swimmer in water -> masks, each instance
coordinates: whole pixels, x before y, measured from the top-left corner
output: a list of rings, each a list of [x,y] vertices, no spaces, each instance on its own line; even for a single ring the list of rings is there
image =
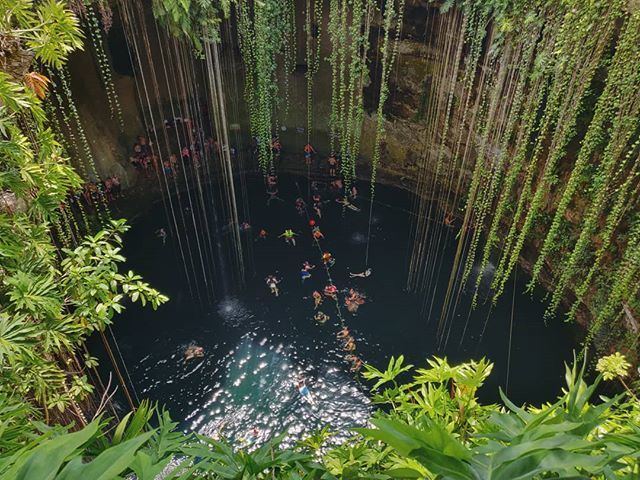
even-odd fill
[[[342,199],[336,199],[336,202],[341,204],[345,207],[355,212],[361,212],[360,208],[357,207],[351,203],[349,201],[347,197],[343,197]]]
[[[314,320],[321,324],[323,324],[328,320],[330,319],[330,316],[326,314],[321,311],[318,311],[314,316]]]
[[[338,293],[337,287],[334,286],[336,285],[330,284],[324,288],[324,295],[337,301],[337,291]]]
[[[322,296],[319,291],[314,291],[312,294],[312,296],[314,300],[315,305],[314,309],[317,309],[323,301]]]
[[[265,229],[261,229],[258,235],[258,237],[257,239],[263,240],[267,238],[268,234],[268,233]]]
[[[167,237],[168,236],[166,230],[163,228],[161,228],[156,231],[156,236],[162,240],[162,245],[165,246]]]
[[[372,269],[371,268],[367,268],[364,272],[358,273],[349,273],[350,278],[360,277],[361,278],[365,278],[369,277],[372,273]]]
[[[195,345],[191,345],[185,350],[184,355],[184,360],[186,361],[190,360],[194,358],[199,358],[204,356],[204,349],[200,346]]]
[[[297,198],[295,202],[295,207],[299,215],[304,216],[306,213],[306,204],[302,198]]]
[[[320,240],[325,238],[323,234],[318,226],[314,226],[312,229],[312,235],[315,241],[316,240]]]
[[[444,218],[444,225],[448,227],[453,227],[453,225],[455,218],[453,214],[454,213],[447,212]]]
[[[330,252],[324,252],[322,255],[322,259],[324,263],[327,267],[331,267],[335,264],[335,260]]]
[[[363,363],[361,359],[357,356],[353,356],[353,358],[351,361],[352,364],[350,370],[351,372],[355,373],[359,372],[362,367]]]
[[[308,270],[303,267],[300,272],[302,281],[304,284],[304,281],[310,278],[311,278],[311,274]]]
[[[343,351],[351,352],[355,351],[356,347],[355,340],[350,336],[346,338],[346,341],[343,347]]]
[[[297,233],[293,232],[294,231],[290,229],[286,229],[280,236],[279,234],[279,238],[284,238],[286,243],[295,246],[296,244],[295,240],[295,236],[297,236]]]
[[[279,290],[277,286],[281,281],[282,280],[277,279],[274,275],[270,275],[265,278],[265,281],[271,292],[273,294],[277,297],[279,296]]]
[[[348,328],[346,327],[345,327],[337,333],[336,336],[339,339],[345,339],[349,337],[350,337],[350,332]]]
[[[312,405],[314,405],[315,401],[309,389],[306,385],[304,380],[303,380],[296,382],[296,387],[302,398]]]

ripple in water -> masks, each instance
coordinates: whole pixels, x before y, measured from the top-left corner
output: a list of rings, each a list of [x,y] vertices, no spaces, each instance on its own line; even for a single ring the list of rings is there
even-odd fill
[[[334,438],[333,442],[342,442],[349,434],[350,427],[365,426],[370,414],[369,400],[353,379],[336,360],[337,355],[331,355],[319,363],[306,365],[294,360],[299,357],[297,345],[276,343],[271,339],[247,335],[229,353],[222,361],[225,365],[220,384],[202,405],[193,409],[186,417],[190,422],[189,428],[214,438],[223,436],[245,446],[256,445],[285,431],[284,445],[291,445],[306,432],[310,432],[329,424],[335,432],[344,432]],[[302,399],[294,384],[303,377],[306,381],[315,399],[315,404],[310,404]]]
[[[217,308],[217,312],[219,316],[223,321],[226,326],[233,327],[238,327],[255,317],[252,312],[237,298],[233,297],[228,297],[219,302]]]

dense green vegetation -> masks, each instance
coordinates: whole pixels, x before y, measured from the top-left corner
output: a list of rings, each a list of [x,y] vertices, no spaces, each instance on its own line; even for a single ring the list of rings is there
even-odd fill
[[[73,212],[65,206],[69,193],[77,189],[81,182],[51,130],[43,105],[49,79],[37,70],[27,71],[28,61],[23,72],[0,72],[0,187],[4,200],[0,209],[0,359],[2,363],[0,395],[6,402],[29,403],[44,419],[63,418],[65,413],[81,424],[87,421],[81,403],[95,390],[86,377],[97,361],[86,353],[83,342],[92,332],[104,330],[127,301],[149,302],[154,308],[167,299],[132,272],[120,273],[117,266],[125,260],[120,253],[122,245],[121,235],[127,228],[123,221],[113,221],[103,218],[105,228],[94,235],[78,238],[80,231]],[[35,4],[21,0],[12,0],[2,3],[1,29],[3,45],[11,45],[12,49],[4,51],[6,56],[36,58],[32,68],[62,66],[70,52],[82,45],[76,18],[60,3],[52,1]]]
[[[223,439],[217,440],[193,433],[186,435],[176,430],[167,413],[144,403],[112,429],[105,419],[97,419],[78,432],[68,433],[64,427],[45,428],[16,421],[16,415],[23,419],[28,414],[0,408],[0,420],[5,427],[0,434],[4,454],[0,458],[0,479],[113,479],[133,472],[140,480],[152,480],[162,472],[165,479],[209,478],[214,479],[356,479],[429,478],[483,480],[493,479],[572,478],[633,478],[640,473],[640,410],[637,400],[625,393],[612,398],[594,399],[594,393],[602,379],[624,376],[628,367],[620,357],[612,356],[604,361],[602,371],[592,384],[585,383],[584,369],[566,367],[566,388],[556,402],[538,407],[517,407],[503,395],[504,406],[480,404],[476,395],[493,366],[484,360],[454,366],[434,356],[425,368],[414,369],[400,358],[392,358],[384,372],[368,366],[364,376],[373,382],[372,400],[382,407],[371,420],[371,428],[355,429],[354,436],[340,447],[326,447],[331,431],[324,429],[301,440],[295,448],[283,449],[278,447],[285,434],[260,445],[237,448]],[[406,383],[401,382],[410,372],[414,378]]]

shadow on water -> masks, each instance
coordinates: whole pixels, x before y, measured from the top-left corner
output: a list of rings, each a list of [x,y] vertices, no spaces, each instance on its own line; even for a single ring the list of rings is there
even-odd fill
[[[283,202],[274,202],[267,208],[263,185],[257,178],[250,181],[250,219],[251,229],[242,233],[245,246],[251,243],[253,255],[246,288],[218,300],[204,308],[188,294],[173,238],[164,247],[153,233],[166,222],[161,203],[137,218],[126,240],[127,265],[172,299],[156,312],[132,305],[118,321],[114,332],[138,394],[166,405],[185,430],[192,429],[211,436],[222,434],[240,443],[257,442],[287,430],[289,442],[327,424],[345,436],[350,427],[364,425],[372,410],[364,383],[350,371],[336,333],[341,327],[334,302],[326,298],[320,308],[332,317],[324,324],[315,323],[311,293],[327,285],[326,272],[321,268],[320,252],[311,240],[306,218],[297,214],[293,201],[307,189],[304,178],[281,177],[279,188]],[[341,309],[356,341],[358,356],[377,367],[384,367],[391,355],[404,354],[408,361],[422,366],[430,355],[446,356],[453,362],[486,356],[495,363],[494,373],[481,392],[483,402],[499,401],[498,386],[505,387],[513,288],[510,281],[502,300],[490,312],[485,304],[469,314],[469,298],[464,294],[457,309],[447,348],[442,353],[437,351],[436,326],[455,248],[455,238],[448,238],[442,271],[434,286],[436,299],[431,320],[420,314],[421,296],[405,292],[411,200],[405,191],[378,185],[371,232],[370,264],[374,273],[369,279],[349,278],[349,272],[363,271],[368,227],[368,203],[362,199],[356,200],[360,213],[345,209],[333,201],[327,202],[318,221],[326,238],[321,245],[337,259],[330,273],[340,291],[353,286],[367,298],[355,316]],[[563,363],[571,358],[575,332],[561,321],[543,322],[544,305],[538,292],[532,298],[524,293],[525,275],[519,272],[515,295],[509,386],[509,396],[517,402],[538,403],[554,399],[562,385]],[[302,399],[293,384],[304,377],[316,400],[315,406]],[[270,273],[282,278],[280,297],[271,296],[263,280]],[[183,352],[192,343],[204,347],[205,357],[184,362]],[[287,227],[299,233],[295,248],[276,237]],[[318,265],[307,282],[301,283],[300,267],[305,260]],[[264,228],[270,234],[266,240],[257,239],[258,231]],[[482,294],[488,295],[490,275],[482,283]],[[468,316],[468,328],[463,342],[459,341]]]

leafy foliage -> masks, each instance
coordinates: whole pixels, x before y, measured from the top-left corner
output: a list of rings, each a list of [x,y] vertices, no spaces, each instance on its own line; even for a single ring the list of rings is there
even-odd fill
[[[369,367],[367,375],[377,382],[376,390],[387,385],[376,397],[391,408],[377,413],[371,421],[372,428],[361,429],[348,443],[329,449],[323,446],[330,433],[326,428],[302,441],[294,448],[281,448],[279,435],[259,446],[239,450],[226,441],[178,431],[166,412],[144,402],[136,412],[128,415],[110,431],[105,421],[97,419],[79,432],[63,433],[59,430],[33,435],[29,443],[13,446],[9,452],[0,455],[0,478],[114,478],[134,474],[141,480],[158,478],[175,479],[213,478],[220,479],[352,479],[433,478],[462,480],[557,478],[634,478],[640,453],[640,430],[634,421],[640,415],[639,404],[626,401],[624,395],[590,403],[601,377],[589,386],[584,379],[584,367],[566,367],[567,387],[555,403],[537,408],[517,407],[502,394],[503,406],[478,404],[475,394],[491,371],[491,364],[485,361],[451,365],[444,359],[433,357],[426,368],[416,369],[413,381],[399,384],[398,377],[413,367],[404,365],[401,358],[391,360],[384,371]],[[465,414],[466,422],[450,421],[461,416],[463,406],[472,406]],[[0,444],[7,444],[6,433],[0,430]]]
[[[0,71],[0,192],[13,196],[15,205],[0,209],[0,399],[16,398],[43,409],[47,420],[51,408],[63,413],[70,405],[80,420],[84,420],[78,403],[94,391],[87,378],[87,367],[81,364],[78,355],[88,334],[104,329],[129,301],[149,302],[155,309],[167,299],[132,272],[121,274],[117,266],[125,260],[121,254],[123,233],[128,229],[123,220],[111,222],[105,230],[77,241],[73,247],[61,248],[55,239],[66,235],[59,219],[65,218],[64,206],[68,193],[78,188],[81,182],[49,127],[42,103],[48,81],[43,75],[33,72],[17,79]],[[3,41],[14,40],[34,52],[35,58],[53,67],[60,67],[71,51],[81,46],[76,19],[61,3],[46,1],[35,4],[12,0],[3,3],[2,31]]]
[[[219,29],[222,19],[228,17],[231,3],[229,0],[153,0],[153,13],[157,20],[168,28],[172,34],[178,37],[183,36],[189,38],[197,51],[202,52],[202,42],[219,41],[220,37]]]

